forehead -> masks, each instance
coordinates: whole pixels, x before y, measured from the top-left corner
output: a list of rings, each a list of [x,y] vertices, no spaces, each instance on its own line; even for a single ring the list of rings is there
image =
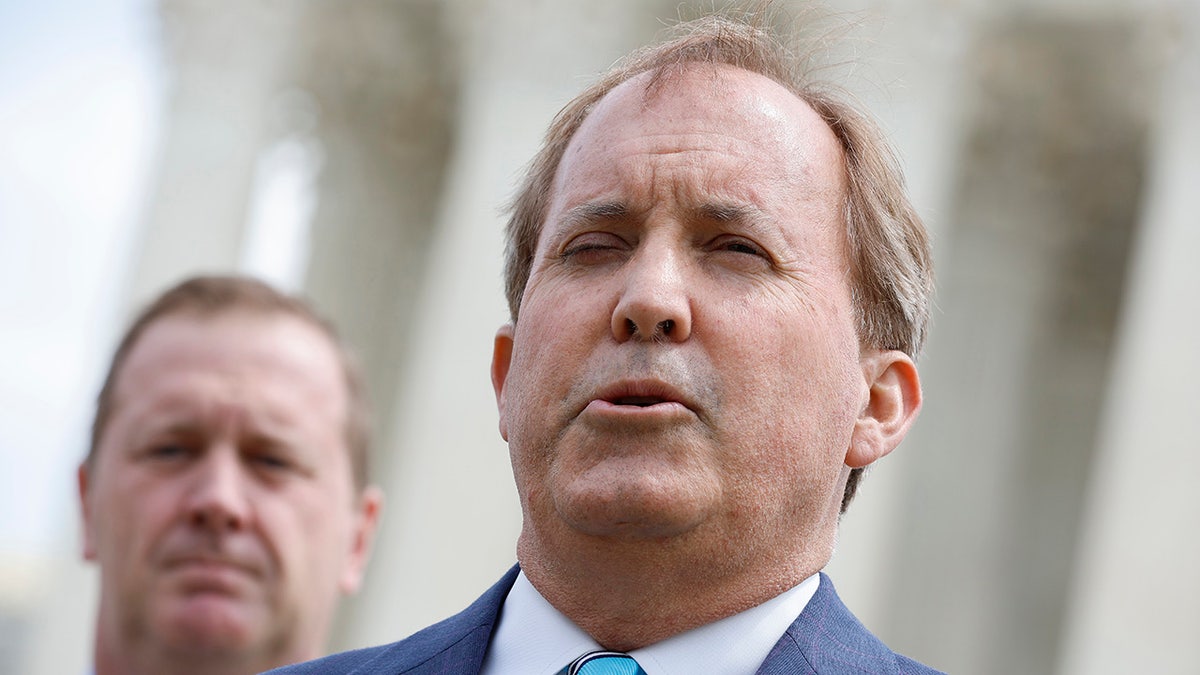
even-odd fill
[[[604,190],[603,184],[632,177],[614,172],[633,165],[644,170],[632,179],[634,183],[646,184],[658,177],[653,170],[663,165],[699,174],[700,182],[747,192],[751,199],[840,198],[844,184],[844,161],[840,144],[826,122],[807,104],[785,87],[764,76],[724,64],[695,64],[655,81],[651,73],[643,73],[617,86],[599,101],[569,143],[555,177],[554,194],[560,201],[568,192],[583,200],[595,196],[578,193]]]
[[[119,412],[123,407],[180,404],[204,395],[259,403],[266,410],[281,414],[313,413],[312,421],[323,418],[322,413],[331,413],[340,420],[346,415],[347,393],[338,352],[328,337],[305,320],[283,314],[265,315],[234,311],[211,316],[176,314],[163,317],[148,326],[133,347],[117,378],[113,406]]]

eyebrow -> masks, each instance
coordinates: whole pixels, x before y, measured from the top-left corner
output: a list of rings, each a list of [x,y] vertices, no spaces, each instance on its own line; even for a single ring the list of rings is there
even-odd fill
[[[771,220],[762,209],[753,204],[730,201],[710,201],[690,210],[691,217],[697,220],[716,224],[733,225],[743,228],[748,232],[765,236],[772,230],[769,226]],[[559,222],[563,230],[573,230],[603,222],[615,222],[628,221],[636,215],[625,202],[611,200],[584,203],[569,209]]]
[[[701,206],[697,211],[699,216],[704,219],[724,223],[741,223],[757,229],[765,219],[763,212],[756,207],[750,205],[725,203],[708,203]]]
[[[693,212],[701,220],[724,225],[733,225],[756,237],[763,237],[768,240],[772,240],[779,235],[779,228],[772,225],[773,220],[761,208],[753,204],[730,202],[709,202],[701,206]]]
[[[603,202],[591,202],[579,205],[570,209],[562,220],[563,224],[574,225],[602,221],[625,220],[630,216],[630,210],[626,204],[615,201],[605,201]]]

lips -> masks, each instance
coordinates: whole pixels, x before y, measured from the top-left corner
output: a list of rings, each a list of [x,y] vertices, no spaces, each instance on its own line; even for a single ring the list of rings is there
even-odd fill
[[[664,404],[677,404],[694,411],[695,404],[678,389],[660,380],[625,380],[604,387],[595,395],[594,400],[603,402],[616,406],[624,406],[646,408]]]
[[[170,552],[162,558],[163,569],[200,575],[211,574],[220,576],[229,575],[243,575],[253,577],[261,576],[263,568],[259,561],[226,553],[221,553],[205,550],[192,550],[184,549]]]
[[[665,399],[647,396],[626,396],[611,400],[609,401],[616,405],[630,405],[640,407],[647,407],[664,402]]]

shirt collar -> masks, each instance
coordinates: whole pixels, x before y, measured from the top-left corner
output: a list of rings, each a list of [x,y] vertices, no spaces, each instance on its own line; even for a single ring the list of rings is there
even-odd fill
[[[814,574],[796,586],[764,603],[737,614],[691,630],[630,653],[649,675],[688,675],[698,672],[714,675],[750,675],[756,671],[779,639],[808,603],[819,585],[819,575]],[[486,653],[481,675],[554,675],[578,655],[601,648],[592,638],[552,606],[532,585],[522,571],[518,576],[503,605],[493,637]]]

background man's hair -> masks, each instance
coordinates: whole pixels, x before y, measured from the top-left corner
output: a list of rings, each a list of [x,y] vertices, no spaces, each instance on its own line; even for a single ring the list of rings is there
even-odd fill
[[[168,317],[183,316],[210,318],[238,312],[264,316],[293,317],[311,325],[328,338],[338,355],[347,391],[348,406],[345,433],[355,485],[360,491],[367,484],[370,435],[370,414],[365,385],[357,361],[343,343],[333,325],[302,298],[280,292],[264,282],[250,277],[231,275],[194,276],[181,282],[161,294],[138,314],[123,336],[113,356],[98,397],[85,466],[90,468],[94,463],[99,444],[115,405],[115,390],[122,368],[142,335],[155,322]]]
[[[636,76],[649,72],[648,93],[695,65],[729,65],[762,75],[787,88],[822,117],[838,139],[845,157],[846,189],[843,210],[857,333],[865,347],[900,350],[916,359],[926,336],[933,286],[932,258],[927,232],[908,198],[902,173],[892,148],[871,116],[859,109],[839,87],[813,79],[809,55],[793,49],[782,40],[763,11],[736,17],[712,15],[676,25],[667,41],[632,53],[603,75],[600,80],[567,104],[552,121],[541,148],[529,165],[510,208],[511,214],[506,228],[505,291],[512,321],[517,321],[559,164],[573,136],[596,104],[612,89]],[[852,470],[843,498],[842,511],[846,510],[856,491],[864,469]]]

